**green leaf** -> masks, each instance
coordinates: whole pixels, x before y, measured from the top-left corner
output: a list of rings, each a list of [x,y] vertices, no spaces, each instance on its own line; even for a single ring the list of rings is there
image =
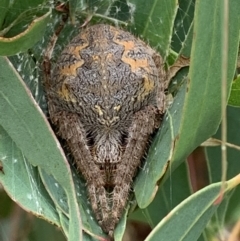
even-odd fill
[[[105,22],[115,25],[122,25],[126,26],[128,22],[131,22],[132,18],[132,12],[133,12],[131,4],[128,3],[127,0],[116,1],[108,0],[94,1],[96,0],[88,0],[87,2],[85,1],[77,2],[76,9],[75,8],[76,15],[82,17],[82,22],[87,24],[91,19],[91,24],[95,24],[100,22],[104,23]],[[73,1],[70,1],[70,8],[72,3],[74,4],[75,0],[71,0]]]
[[[221,148],[220,146],[217,146],[213,147],[209,147],[206,149],[209,171],[210,181],[213,182],[217,182],[221,181],[222,176],[221,155]],[[239,117],[240,115],[240,109],[229,106],[227,108],[227,128],[228,142],[237,145],[235,146],[240,146],[240,140],[238,132],[239,131],[240,121]],[[238,150],[234,148],[229,148],[228,146],[227,151],[227,158],[228,162],[227,177],[228,179],[233,177],[239,173],[240,165],[238,158],[239,160],[239,150]],[[219,128],[217,132],[213,137],[217,139],[221,139],[221,126],[219,126]]]
[[[0,182],[3,186],[5,190],[11,198],[26,210],[33,213],[37,216],[43,218],[56,225],[60,227],[59,217],[56,211],[55,206],[52,201],[45,189],[43,185],[39,176],[38,170],[30,164],[21,151],[11,139],[4,129],[0,125],[0,157],[1,163],[3,167],[3,172],[0,172]]]
[[[222,48],[221,40],[224,27],[222,22],[223,14],[223,7],[221,2],[217,0],[212,1],[210,6],[208,1],[196,1],[195,17],[194,20],[194,36],[191,57],[188,86],[181,124],[179,139],[176,140],[173,159],[176,166],[180,162],[197,146],[216,132],[221,120],[221,90],[222,86],[221,82]],[[229,29],[228,52],[228,64],[227,90],[230,90],[231,81],[234,76],[239,37],[239,1],[229,1],[229,7],[231,14],[231,18],[229,18]],[[206,27],[208,23],[208,29]]]
[[[159,188],[157,193],[154,199],[149,206],[144,209],[140,209],[140,208],[136,211],[130,214],[130,219],[135,219],[143,222],[147,222],[153,229],[165,216],[167,216],[170,211],[182,201],[190,195],[191,195],[191,189],[190,191],[188,172],[186,165],[186,162],[184,162],[172,173],[170,178],[166,180],[163,185]]]
[[[5,17],[7,13],[9,5],[10,5],[10,1],[8,0],[3,0],[1,1],[0,16],[0,29],[1,29],[4,22]]]
[[[131,7],[133,7],[129,4],[128,4],[127,0],[123,0],[121,1],[113,1],[111,5],[109,5],[107,12],[109,12],[109,16],[113,18],[118,19],[127,23],[127,22],[131,22],[133,18],[132,13],[133,15],[132,11]]]
[[[221,86],[222,46],[221,41],[223,28],[222,19],[222,5],[220,1],[216,0],[212,1],[210,5],[208,1],[197,1],[194,19],[194,36],[191,54],[191,60],[188,80],[184,84],[175,98],[173,105],[166,114],[159,132],[156,136],[149,151],[145,166],[138,176],[135,187],[135,192],[138,203],[141,208],[146,207],[152,200],[158,188],[158,182],[165,172],[168,161],[172,160],[171,168],[172,171],[198,146],[204,141],[215,133],[221,120]],[[239,10],[240,6],[237,0],[229,2],[229,7],[231,14],[229,21],[228,60],[228,67],[227,90],[230,90],[231,81],[234,75],[236,63],[236,58],[238,50],[239,32]]]
[[[88,195],[86,189],[86,185],[85,181],[81,178],[80,174],[76,173],[76,169],[72,168],[72,174],[74,182],[75,190],[76,196],[77,194],[77,199],[81,215],[81,219],[83,226],[84,231],[93,236],[98,237],[105,236],[102,230],[96,221],[95,216],[92,211],[92,209],[88,199]],[[44,184],[53,201],[56,206],[60,216],[60,220],[62,220],[64,226],[68,225],[69,217],[69,209],[67,201],[67,196],[64,190],[61,186],[55,179],[52,175],[47,174],[44,170],[40,170],[40,174]]]
[[[67,196],[66,192],[65,191],[56,180],[53,176],[54,175],[48,174],[44,169],[40,169],[39,167],[39,172],[44,185],[52,199],[57,208],[58,209],[66,215],[68,215],[69,211]]]
[[[165,115],[161,128],[157,134],[148,152],[147,159],[143,167],[139,173],[136,179],[134,190],[135,190],[135,194],[139,207],[143,208],[147,207],[154,197],[158,189],[156,184],[158,181],[164,174],[168,166],[168,160],[171,160],[173,146],[174,142],[174,138],[177,134],[176,132],[179,128],[182,112],[182,110],[184,103],[187,90],[186,87],[186,82],[184,82],[179,91],[172,106]]]
[[[240,107],[240,76],[238,76],[233,82],[232,84],[230,96],[228,102],[229,105],[237,107]]]
[[[28,237],[28,240],[35,241],[49,240],[49,237],[51,237],[51,241],[66,241],[66,236],[65,238],[61,231],[52,225],[48,223],[43,220],[36,218],[34,218],[32,226],[32,231],[31,229],[30,233]]]
[[[167,56],[170,47],[171,41],[172,31],[175,17],[178,7],[177,0],[153,0],[149,1],[141,0],[130,0],[129,3],[134,11],[133,16],[134,25],[130,26],[132,31],[133,31],[158,51],[159,51],[162,56],[163,57]]]
[[[124,213],[123,213],[121,218],[114,231],[114,240],[117,241],[122,241],[123,239],[124,232],[126,227],[126,222],[128,213],[130,206],[130,204],[126,204],[128,205],[125,207]]]
[[[0,37],[0,55],[4,56],[8,56],[17,54],[17,53],[26,51],[27,50],[33,46],[36,42],[40,40],[42,36],[42,34],[45,30],[48,22],[49,22],[51,11],[50,11],[39,17],[33,20],[26,30],[19,34],[13,37]]]
[[[0,57],[0,112],[5,114],[0,116],[0,123],[16,144],[20,148],[24,155],[33,166],[37,166],[43,169],[48,173],[52,174],[56,180],[60,183],[66,193],[69,207],[69,241],[81,240],[82,235],[80,219],[76,196],[74,190],[74,186],[69,165],[58,142],[54,136],[50,127],[45,117],[36,104],[34,100],[19,76],[15,71],[7,58]]]
[[[152,241],[167,240],[172,241],[179,240],[190,241],[197,240],[204,228],[206,224],[211,217],[217,209],[220,197],[220,190],[222,183],[218,183],[212,184],[197,192],[188,198],[186,199],[175,208],[156,226],[147,238],[146,241]],[[236,186],[240,184],[240,174],[227,182],[226,192],[230,190]],[[168,231],[171,230],[171,232]]]
[[[238,186],[234,191],[234,192],[231,197],[228,204],[228,208],[226,212],[225,221],[226,225],[235,223],[239,221],[240,213],[240,204],[239,200],[240,194],[240,186]]]
[[[238,186],[234,191],[234,193],[229,193],[229,195],[225,196],[224,201],[219,208],[214,216],[211,221],[211,225],[208,225],[206,232],[209,236],[215,235],[223,230],[225,226],[230,226],[237,222],[239,218],[240,212],[240,205],[239,201],[240,187]],[[206,147],[207,158],[209,170],[209,174],[211,182],[216,182],[221,180],[222,176],[221,153],[221,146],[217,146],[213,147]],[[239,128],[240,124],[240,118],[239,120],[240,113],[240,109],[235,107],[227,106],[227,122],[228,142],[237,146],[240,146]],[[238,174],[240,169],[239,156],[239,150],[232,148],[227,147],[227,160],[228,164],[227,173],[227,178],[231,178]],[[219,139],[221,138],[221,125],[217,132],[214,136],[214,138]]]
[[[83,226],[84,231],[94,237],[98,237],[106,236],[103,232],[96,220],[95,215],[94,215],[89,201],[88,194],[86,188],[86,183],[81,176],[74,168],[72,168],[73,178],[75,189],[76,194],[78,198],[79,199],[77,199],[81,215],[81,218]]]
[[[159,189],[157,194],[153,201],[147,208],[142,210],[143,213],[151,227],[155,227],[164,217],[168,215],[168,214],[172,209],[189,196],[191,195],[191,189],[190,191],[188,172],[186,165],[186,162],[183,162],[176,170],[171,173],[171,177],[164,182],[164,184]],[[155,211],[158,210],[158,212]]]
[[[78,1],[76,0],[69,0],[69,12],[72,23],[75,23],[75,17],[76,9]],[[80,2],[84,2],[86,1],[82,1]]]
[[[178,2],[179,5],[176,17],[174,22],[174,26],[171,43],[171,47],[172,47],[174,51],[187,57],[190,57],[192,40],[192,36],[193,22],[195,6],[195,0],[182,0]]]
[[[50,10],[48,5],[49,3],[45,0],[36,0],[32,1],[24,0],[11,0],[13,1],[9,1],[9,6],[4,10],[8,13],[5,15],[3,24],[0,29],[2,30],[4,29],[8,29],[7,33],[8,37],[12,37],[17,35],[27,29],[29,25],[36,17],[40,17]]]

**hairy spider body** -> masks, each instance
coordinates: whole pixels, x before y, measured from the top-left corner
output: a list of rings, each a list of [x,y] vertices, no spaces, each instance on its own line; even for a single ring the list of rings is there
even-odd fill
[[[122,214],[128,198],[133,179],[140,164],[146,150],[150,136],[160,124],[160,118],[165,109],[165,97],[164,93],[165,81],[161,57],[153,50],[143,42],[129,33],[108,25],[101,24],[88,27],[75,37],[63,51],[52,74],[48,85],[47,92],[49,111],[51,120],[58,129],[58,135],[66,140],[79,170],[85,179],[92,207],[98,221],[105,232],[112,236],[114,229]]]

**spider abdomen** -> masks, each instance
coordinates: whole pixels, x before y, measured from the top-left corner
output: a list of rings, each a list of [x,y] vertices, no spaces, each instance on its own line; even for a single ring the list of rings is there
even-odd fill
[[[153,50],[141,41],[137,39],[129,33],[120,30],[108,25],[95,25],[85,30],[75,37],[64,50],[57,64],[53,74],[52,86],[52,94],[63,107],[75,112],[82,116],[82,122],[88,124],[114,126],[118,123],[127,119],[134,113],[147,105],[151,104],[156,105],[156,91],[158,83],[158,71],[152,58]]]

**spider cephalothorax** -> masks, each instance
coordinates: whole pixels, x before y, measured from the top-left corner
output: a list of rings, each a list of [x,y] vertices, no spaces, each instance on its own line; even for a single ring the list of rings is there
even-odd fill
[[[75,37],[63,51],[53,71],[48,85],[47,92],[49,111],[51,120],[58,129],[58,134],[66,140],[79,170],[85,178],[92,207],[97,219],[104,231],[111,235],[121,215],[126,204],[133,179],[144,155],[151,135],[160,124],[160,117],[164,111],[164,83],[165,79],[162,66],[162,59],[147,45],[129,33],[108,25],[101,24],[88,27]]]

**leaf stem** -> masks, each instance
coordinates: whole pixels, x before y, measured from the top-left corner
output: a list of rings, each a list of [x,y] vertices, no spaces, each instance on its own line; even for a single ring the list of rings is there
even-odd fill
[[[221,109],[222,115],[221,136],[222,141],[221,145],[222,167],[222,192],[225,188],[225,185],[227,173],[227,148],[226,144],[227,140],[227,115],[226,111],[227,93],[227,76],[228,54],[228,30],[229,8],[229,4],[228,0],[223,0],[223,18],[222,39],[222,77],[221,82],[222,80],[221,97]]]

